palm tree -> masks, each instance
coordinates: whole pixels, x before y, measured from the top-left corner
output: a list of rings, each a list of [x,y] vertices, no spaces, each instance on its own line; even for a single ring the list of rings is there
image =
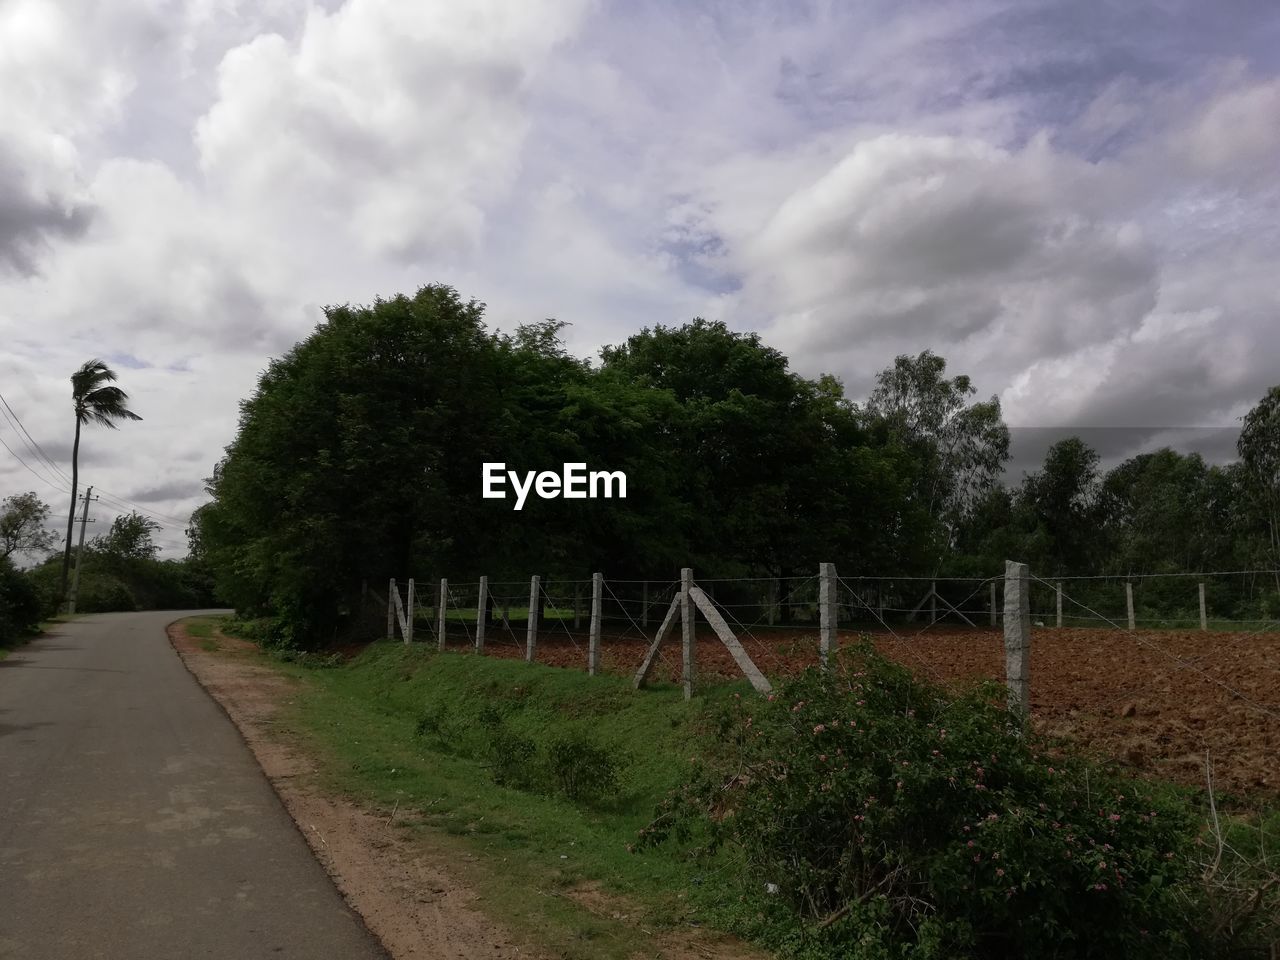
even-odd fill
[[[128,395],[118,387],[109,385],[118,379],[116,373],[103,361],[95,359],[83,364],[71,377],[74,408],[76,417],[72,464],[72,481],[71,498],[59,596],[65,601],[70,562],[72,538],[77,500],[78,468],[78,455],[82,425],[93,422],[112,429],[117,429],[117,421],[126,420],[138,421],[142,418],[127,408]]]

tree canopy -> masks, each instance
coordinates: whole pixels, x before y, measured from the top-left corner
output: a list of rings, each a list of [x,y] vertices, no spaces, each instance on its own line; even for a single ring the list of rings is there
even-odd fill
[[[1250,419],[1244,463],[1222,468],[1168,449],[1143,455],[1102,474],[1098,454],[1076,437],[1054,444],[1042,467],[1013,484],[1001,483],[1010,443],[997,397],[980,402],[967,374],[948,376],[944,359],[929,352],[899,357],[882,373],[865,407],[851,402],[833,377],[806,378],[757,336],[704,320],[647,328],[603,351],[596,365],[569,355],[554,319],[505,334],[488,329],[482,305],[445,286],[427,286],[413,295],[329,308],[317,330],[269,366],[242,407],[238,433],[207,484],[212,500],[191,519],[192,554],[215,575],[220,593],[244,613],[275,616],[284,640],[319,644],[343,634],[367,585],[384,585],[389,577],[526,579],[532,573],[578,579],[600,569],[615,578],[676,578],[680,566],[693,565],[702,577],[785,577],[834,559],[847,574],[989,575],[1010,558],[1026,559],[1045,572],[1131,573],[1260,561],[1270,555],[1274,527],[1267,510],[1276,417]],[[482,463],[499,462],[520,473],[577,462],[628,476],[626,500],[528,499],[523,509],[481,495]]]

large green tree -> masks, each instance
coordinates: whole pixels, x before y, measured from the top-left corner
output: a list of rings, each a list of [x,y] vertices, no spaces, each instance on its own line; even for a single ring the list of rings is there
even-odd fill
[[[1047,452],[1042,468],[1025,477],[1018,494],[1017,503],[1026,532],[1023,542],[1023,558],[1035,565],[1040,573],[1063,574],[1090,569],[1100,557],[1101,481],[1099,454],[1074,435],[1054,443]]]
[[[1237,449],[1243,464],[1247,492],[1264,519],[1267,533],[1266,559],[1273,570],[1280,571],[1280,385],[1271,388],[1261,401],[1244,417]],[[1276,586],[1280,591],[1280,572],[1276,572]]]
[[[868,413],[882,421],[890,436],[905,448],[915,465],[914,492],[917,504],[934,525],[933,563],[936,570],[954,547],[956,536],[967,517],[998,483],[1009,458],[1009,431],[1004,423],[998,396],[985,401],[969,402],[976,390],[967,375],[946,378],[946,360],[928,350],[916,356],[897,356],[892,367],[881,372],[867,404]]]
[[[18,553],[36,554],[51,550],[57,544],[57,537],[53,530],[46,529],[45,523],[51,512],[50,507],[39,498],[34,491],[6,497],[0,504],[0,559],[7,559]]]

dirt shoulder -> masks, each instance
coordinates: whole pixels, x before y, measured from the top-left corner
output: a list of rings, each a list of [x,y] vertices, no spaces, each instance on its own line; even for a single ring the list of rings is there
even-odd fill
[[[284,713],[302,692],[302,681],[264,665],[256,645],[215,631],[213,638],[194,637],[181,621],[168,628],[171,642],[189,670],[230,716],[306,840],[344,897],[395,960],[414,958],[546,958],[563,955],[504,927],[481,908],[481,895],[464,878],[475,857],[441,842],[437,850],[401,810],[371,810],[324,787],[318,778],[319,762],[302,738],[289,730]],[[633,956],[671,960],[766,960],[766,954],[708,930],[676,932],[645,929],[639,911],[591,886],[561,895],[592,915],[628,927],[636,940]]]
[[[213,641],[190,636],[181,622],[169,627],[170,640],[191,673],[224,709],[241,733],[289,813],[346,900],[394,958],[448,958],[497,960],[549,956],[525,943],[520,943],[476,907],[477,894],[451,876],[443,863],[437,861],[390,816],[363,809],[347,799],[322,792],[315,781],[316,764],[295,737],[279,727],[279,713],[298,695],[300,682],[256,663],[256,648],[249,643],[219,634]]]

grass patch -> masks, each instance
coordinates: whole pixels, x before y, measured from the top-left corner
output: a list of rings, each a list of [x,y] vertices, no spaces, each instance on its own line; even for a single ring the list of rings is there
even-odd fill
[[[630,846],[652,818],[656,804],[680,782],[680,763],[697,753],[704,733],[705,700],[684,701],[679,687],[661,685],[637,694],[625,678],[591,677],[573,671],[379,642],[343,666],[274,659],[278,669],[307,680],[290,721],[317,749],[326,786],[398,812],[399,819],[476,859],[455,858],[467,881],[482,891],[484,903],[506,923],[572,958],[629,958],[637,955],[636,913],[650,930],[700,923],[715,903],[737,893],[713,876],[705,860],[696,866],[669,851],[631,853]],[[618,899],[630,922],[586,910],[572,898],[580,890]],[[716,701],[748,688],[743,684],[715,689],[708,697]]]
[[[219,621],[214,618],[192,618],[182,622],[189,636],[199,639],[213,639],[215,629]]]

